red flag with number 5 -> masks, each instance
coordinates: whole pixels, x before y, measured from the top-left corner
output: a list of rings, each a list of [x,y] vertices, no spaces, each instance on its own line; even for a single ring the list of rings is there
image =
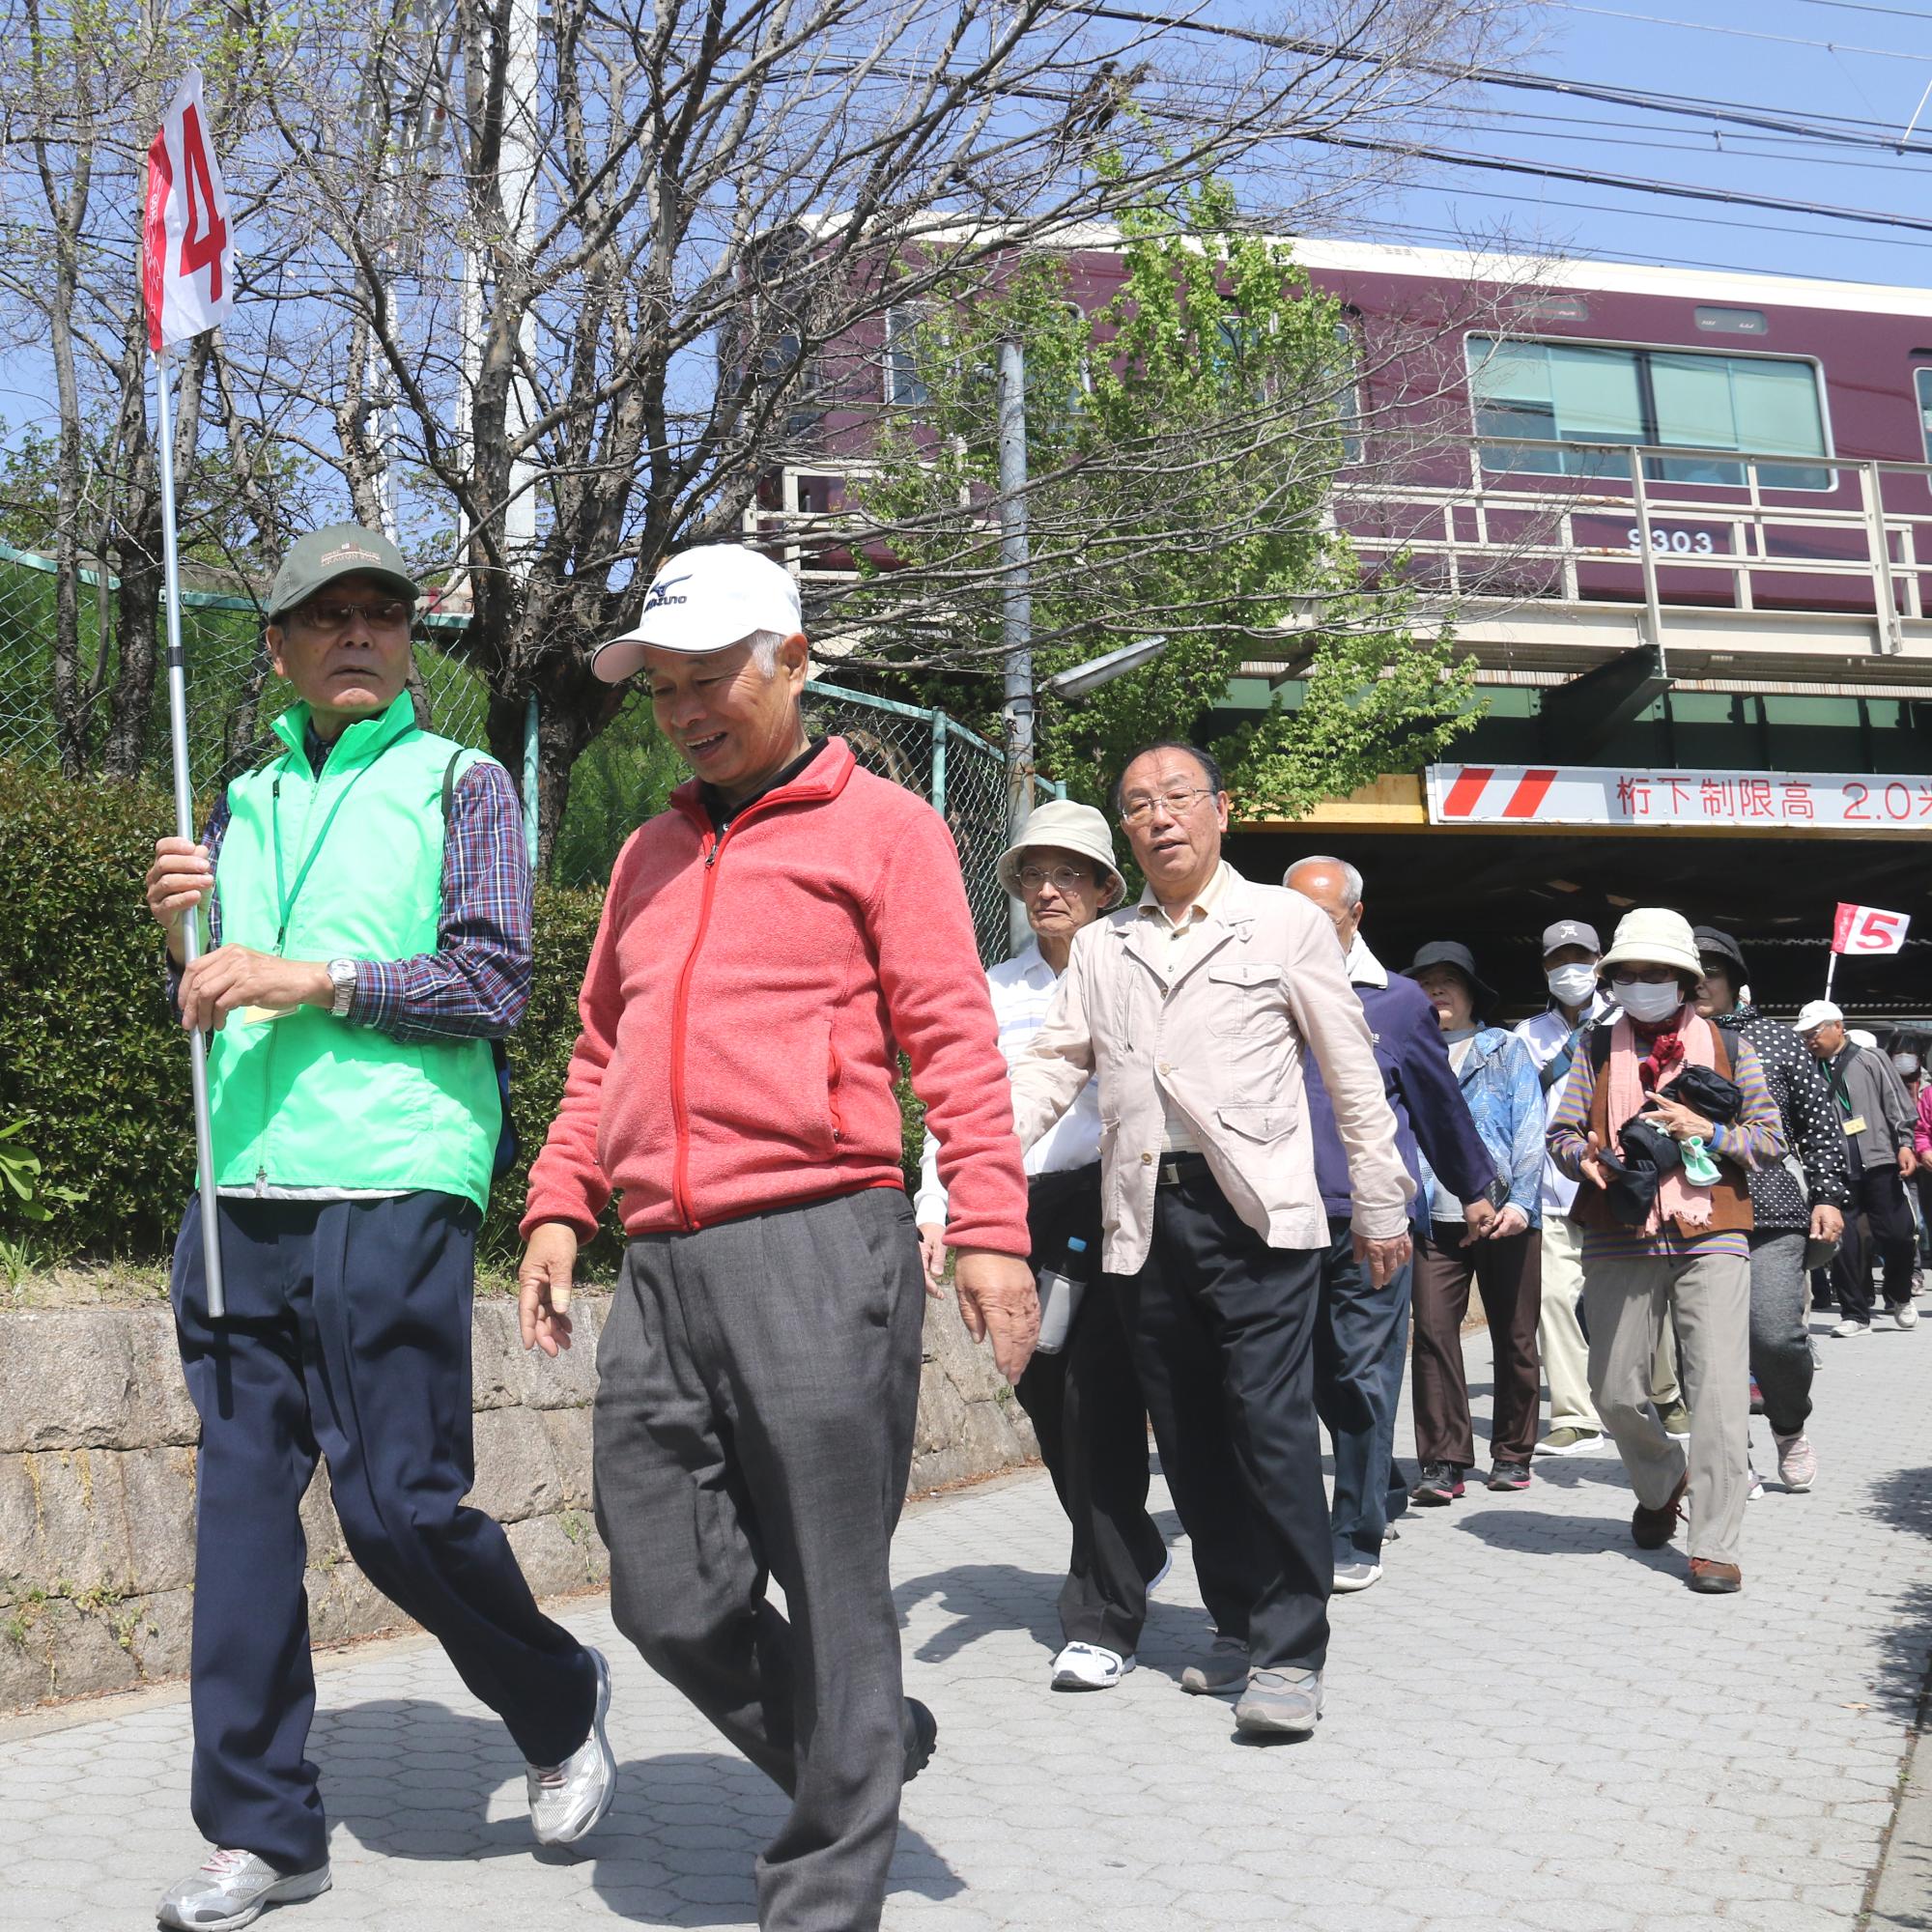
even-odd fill
[[[1911,921],[1910,915],[1877,908],[1840,903],[1836,907],[1832,950],[1837,953],[1888,954],[1901,952]]]
[[[143,286],[151,348],[157,353],[217,326],[228,315],[234,300],[234,258],[226,201],[219,171],[207,139],[200,71],[187,71],[149,150],[144,229]]]

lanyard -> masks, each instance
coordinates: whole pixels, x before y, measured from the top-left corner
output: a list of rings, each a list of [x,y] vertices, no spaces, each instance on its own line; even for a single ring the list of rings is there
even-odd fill
[[[281,778],[277,777],[271,788],[271,840],[274,846],[277,895],[279,902],[278,926],[274,949],[276,955],[281,954],[293,910],[308,875],[319,855],[335,819],[355,785],[388,747],[384,745],[370,760],[354,774],[331,807],[317,837],[309,848],[291,887],[285,883],[282,845],[279,834],[279,801]]]

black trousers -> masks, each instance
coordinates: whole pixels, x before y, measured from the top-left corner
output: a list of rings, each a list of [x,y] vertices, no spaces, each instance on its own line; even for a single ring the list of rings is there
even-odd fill
[[[1171,1492],[1192,1546],[1204,1600],[1220,1633],[1247,1640],[1255,1668],[1320,1668],[1325,1658],[1334,1558],[1313,1393],[1313,1350],[1322,1250],[1274,1250],[1241,1221],[1203,1163],[1155,1194],[1151,1248],[1140,1271],[1115,1280]]]
[[[327,1828],[315,1766],[303,1754],[315,1702],[303,1581],[306,1547],[298,1510],[321,1455],[328,1463],[334,1506],[350,1551],[370,1581],[440,1640],[468,1689],[503,1719],[525,1760],[555,1765],[585,1742],[595,1702],[594,1665],[575,1637],[539,1612],[499,1524],[461,1502],[472,1486],[470,1319],[476,1208],[445,1194],[419,1192],[377,1201],[311,1203],[223,1201],[219,1209],[227,1318],[208,1320],[199,1205],[190,1205],[176,1248],[172,1294],[185,1380],[203,1425],[196,1472],[196,1571],[191,1648],[192,1818],[209,1842],[251,1851],[284,1871],[310,1870],[327,1858]]]
[[[876,1932],[895,1837],[910,1725],[889,1562],[914,1448],[925,1295],[910,1202],[895,1188],[875,1189],[630,1243],[599,1348],[594,1427],[596,1520],[611,1553],[612,1619],[650,1663],[793,1800],[788,1814],[757,1863],[758,1924],[768,1932]],[[786,1597],[782,1614],[766,1593],[774,1577]]]
[[[1852,1178],[1853,1204],[1846,1215],[1844,1236],[1830,1273],[1843,1318],[1868,1323],[1873,1314],[1871,1264],[1858,1217],[1861,1211],[1868,1222],[1876,1261],[1883,1266],[1883,1295],[1888,1308],[1901,1307],[1911,1298],[1917,1236],[1904,1193],[1904,1179],[1895,1164],[1855,1168]]]
[[[1167,1560],[1164,1540],[1147,1511],[1150,1476],[1146,1408],[1111,1279],[1096,1273],[1101,1247],[1100,1167],[1035,1177],[1030,1183],[1031,1264],[1036,1270],[1060,1264],[1069,1237],[1085,1238],[1094,1270],[1063,1349],[1054,1354],[1035,1353],[1014,1393],[1031,1420],[1071,1533],[1067,1574],[1058,1599],[1064,1638],[1133,1654],[1146,1617],[1147,1587]]]

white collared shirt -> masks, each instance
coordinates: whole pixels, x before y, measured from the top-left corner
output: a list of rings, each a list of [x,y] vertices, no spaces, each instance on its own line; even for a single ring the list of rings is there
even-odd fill
[[[1552,1005],[1544,1012],[1520,1023],[1514,1032],[1526,1047],[1539,1072],[1562,1051],[1572,1030],[1560,1009]],[[1545,1216],[1570,1213],[1579,1185],[1557,1168],[1552,1157],[1546,1152],[1541,1188],[1541,1206]],[[1618,1012],[1615,1003],[1600,990],[1596,991],[1586,1022],[1598,1026]],[[1553,1121],[1568,1080],[1559,1081],[1545,1091],[1546,1121]],[[1585,1051],[1583,1042],[1579,1039],[1577,1051]]]
[[[1145,888],[1137,907],[1138,914],[1164,928],[1168,945],[1154,962],[1171,986],[1198,943],[1200,928],[1224,895],[1232,869],[1223,859],[1204,888],[1178,919],[1159,901],[1151,885]],[[1200,1147],[1190,1122],[1162,1089],[1164,1122],[1162,1151],[1166,1152],[1198,1152]]]
[[[1018,1060],[1044,1020],[1058,979],[1034,940],[1011,959],[989,969],[986,976],[997,1024],[1000,1048],[1009,1067]],[[1096,1082],[1091,1078],[1067,1112],[1025,1153],[1025,1172],[1030,1176],[1076,1169],[1098,1162],[1101,1134]],[[914,1203],[916,1223],[946,1224],[947,1195],[938,1176],[939,1142],[928,1130],[922,1154],[920,1186]]]

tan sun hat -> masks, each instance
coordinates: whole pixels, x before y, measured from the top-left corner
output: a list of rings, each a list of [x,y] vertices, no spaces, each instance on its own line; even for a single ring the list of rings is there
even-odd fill
[[[1124,896],[1125,883],[1116,862],[1111,835],[1104,815],[1094,808],[1069,800],[1052,800],[1037,807],[1030,814],[1017,840],[1000,856],[996,872],[1003,889],[1015,899],[1023,896],[1018,874],[1021,856],[1031,848],[1055,846],[1092,860],[1103,876],[1102,910],[1112,908]]]
[[[1702,961],[1691,925],[1680,913],[1662,908],[1636,908],[1624,915],[1617,925],[1610,949],[1600,963],[1603,971],[1628,962],[1672,966],[1699,980],[1703,977]]]

